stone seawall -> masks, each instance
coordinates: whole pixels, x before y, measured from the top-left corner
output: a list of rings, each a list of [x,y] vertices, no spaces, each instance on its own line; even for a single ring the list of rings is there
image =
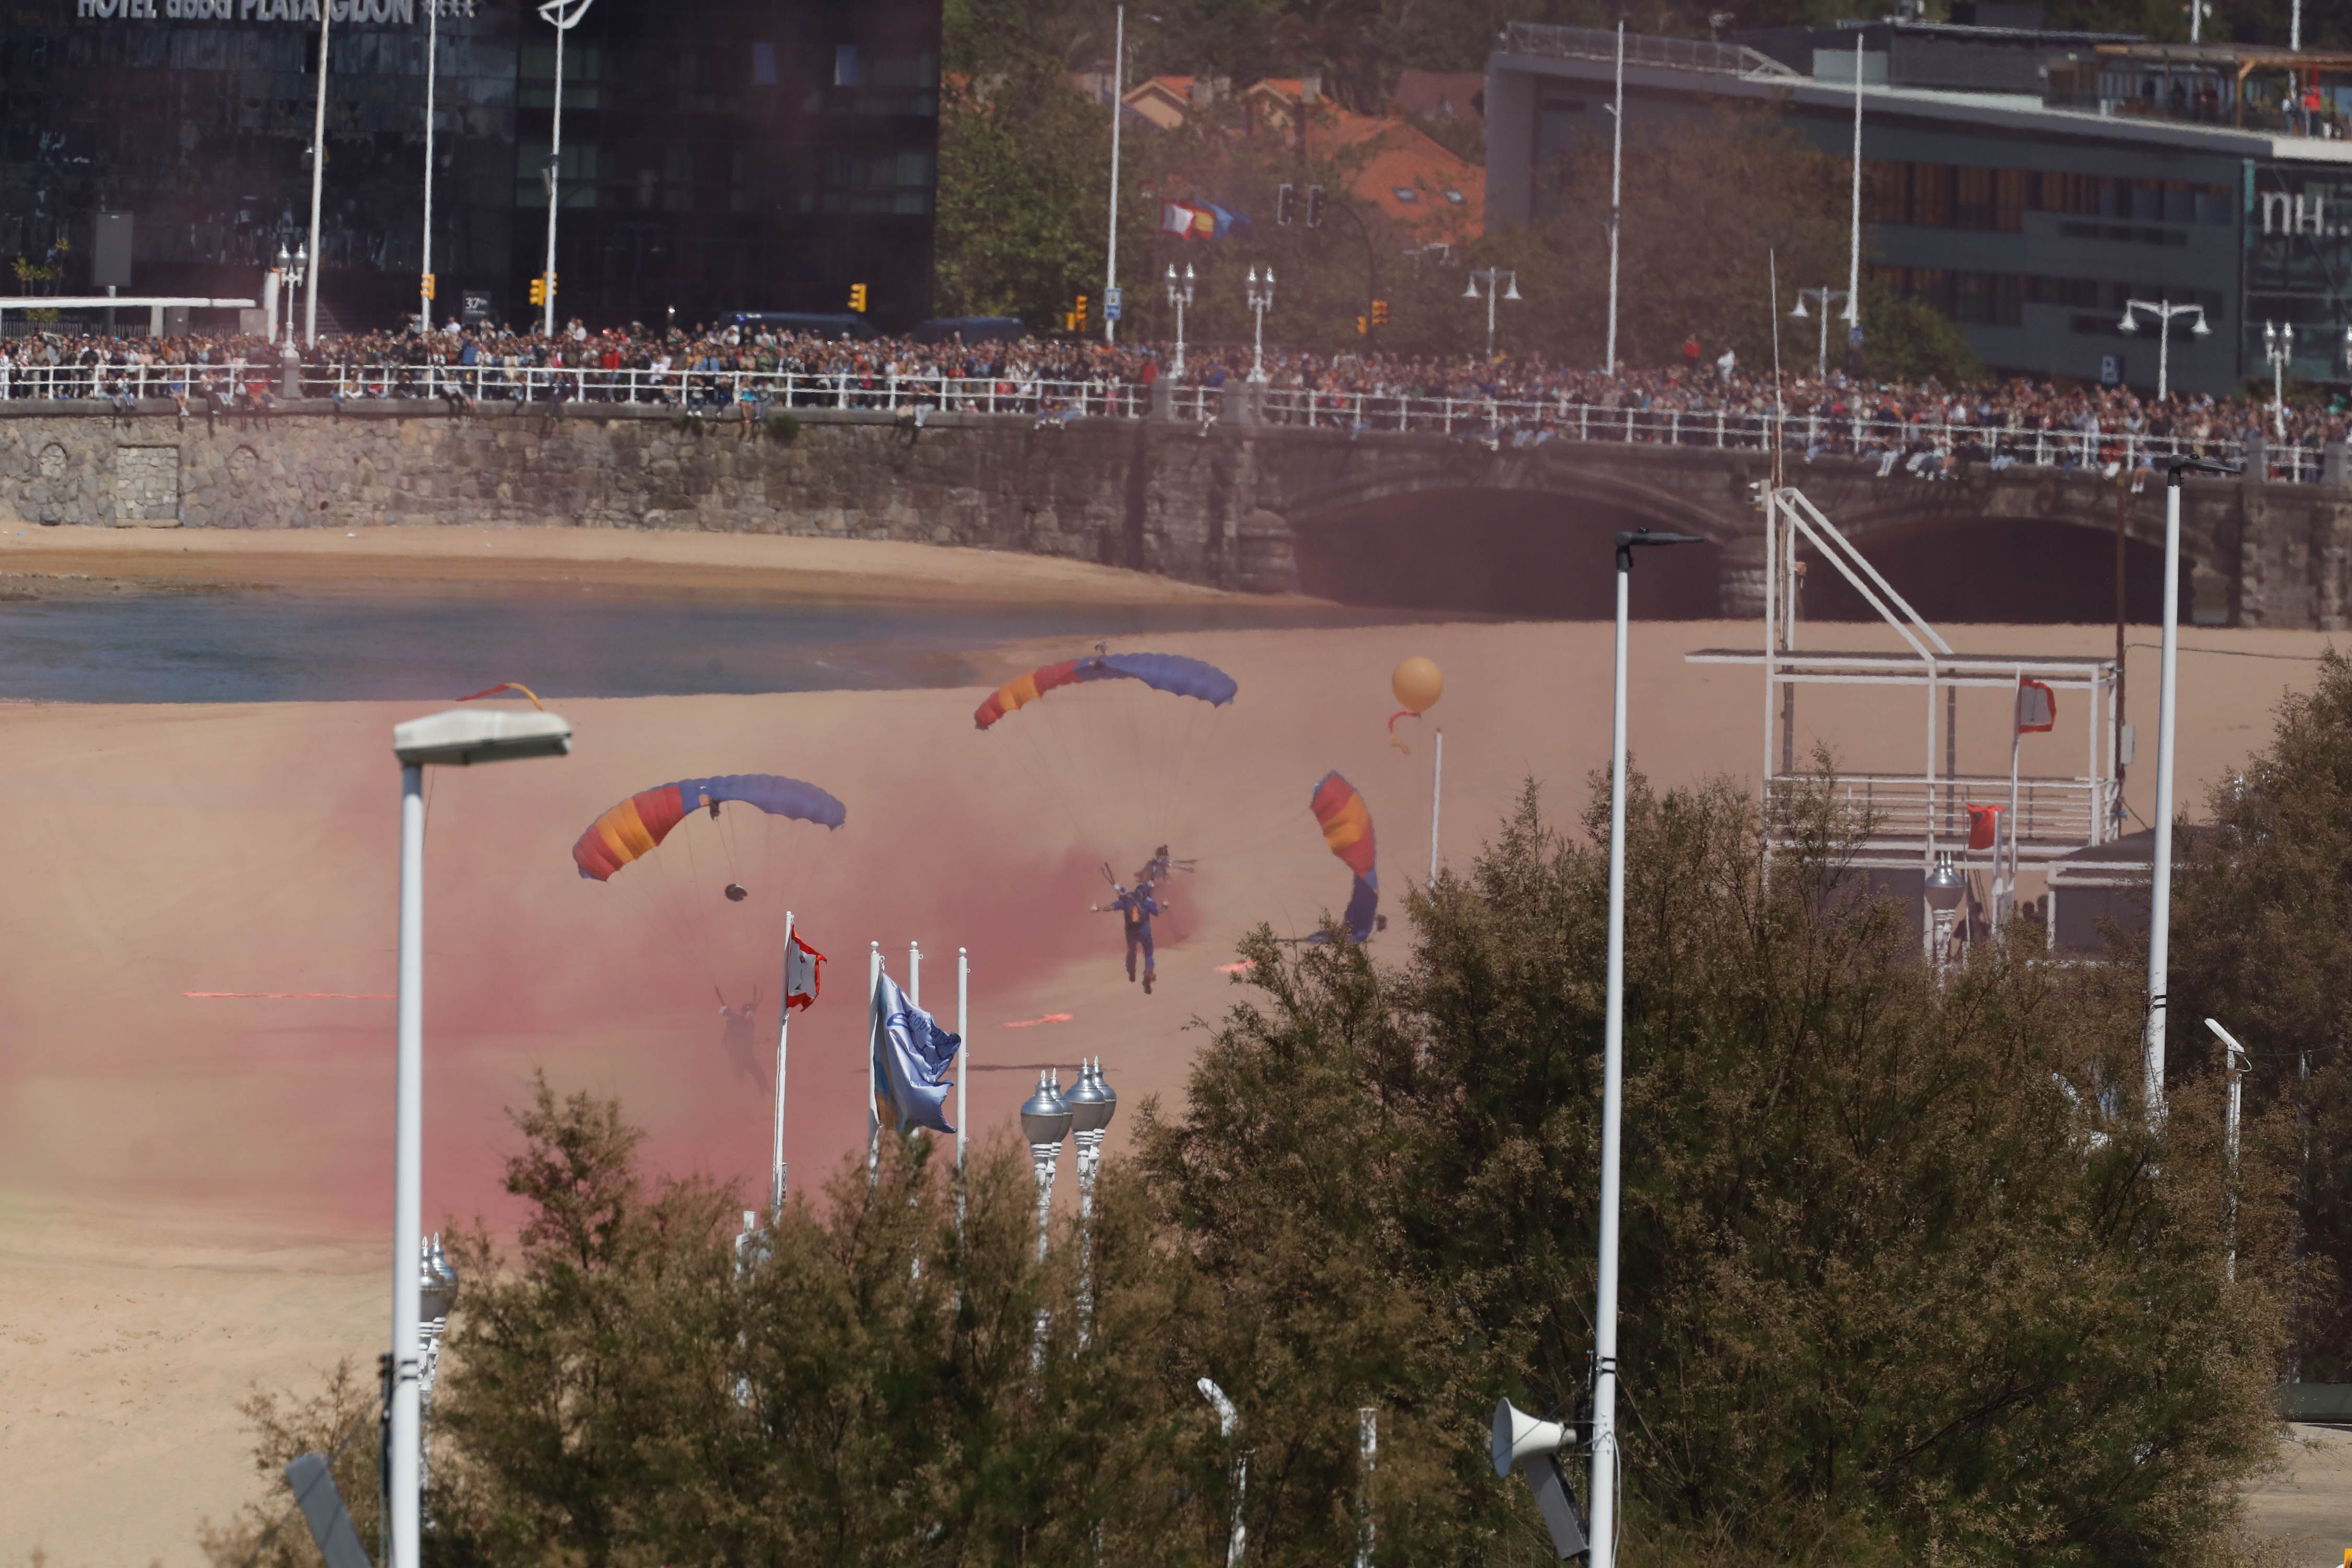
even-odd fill
[[[328,528],[367,523],[539,525],[818,534],[994,547],[1097,561],[1241,590],[1282,590],[1296,584],[1287,531],[1279,520],[1251,517],[1248,443],[1206,439],[1170,423],[1100,420],[1040,423],[1023,416],[929,414],[922,425],[883,412],[814,410],[768,426],[625,405],[492,404],[459,416],[435,403],[295,404],[266,416],[180,418],[163,403],[124,416],[105,404],[0,404],[0,521],[132,527]]]

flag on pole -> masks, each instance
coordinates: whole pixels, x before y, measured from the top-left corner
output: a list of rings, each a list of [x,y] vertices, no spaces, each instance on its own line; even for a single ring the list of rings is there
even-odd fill
[[[2017,692],[2016,728],[2019,732],[2046,732],[2053,728],[2056,717],[2055,691],[2047,683],[2021,676]]]
[[[1189,237],[1194,227],[1197,215],[1189,205],[1174,202],[1162,202],[1160,231],[1181,237]]]
[[[880,977],[874,1002],[879,1026],[874,1032],[874,1073],[877,1118],[887,1111],[901,1132],[917,1126],[950,1133],[956,1131],[946,1120],[943,1101],[955,1082],[945,1076],[953,1065],[961,1038],[940,1026],[933,1017],[910,1002],[900,986],[885,973]]]
[[[803,1009],[813,1005],[817,998],[821,986],[821,967],[826,961],[825,956],[806,945],[796,930],[788,940],[786,959],[785,1005],[788,1010]]]
[[[2003,808],[1999,805],[1982,805],[1969,804],[1965,806],[1969,816],[1971,826],[1968,847],[1972,850],[1992,848],[1998,841],[1999,817]]]

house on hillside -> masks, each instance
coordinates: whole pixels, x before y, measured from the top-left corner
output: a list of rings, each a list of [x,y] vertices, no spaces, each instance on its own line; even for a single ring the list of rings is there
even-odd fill
[[[1346,110],[1319,94],[1319,79],[1311,73],[1302,79],[1265,79],[1241,94],[1250,135],[1281,138],[1307,158],[1334,161],[1350,171],[1347,189],[1356,202],[1376,213],[1401,243],[1410,246],[1463,243],[1484,230],[1485,171],[1396,112],[1372,116]]]

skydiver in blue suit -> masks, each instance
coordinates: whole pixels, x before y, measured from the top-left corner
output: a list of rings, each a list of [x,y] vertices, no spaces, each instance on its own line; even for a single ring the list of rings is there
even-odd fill
[[[1142,985],[1146,994],[1151,992],[1155,977],[1155,955],[1151,919],[1164,911],[1155,894],[1154,882],[1142,879],[1132,890],[1113,883],[1117,896],[1109,906],[1089,906],[1094,912],[1118,912],[1122,915],[1126,946],[1126,969],[1130,983],[1137,979],[1137,956],[1139,948],[1143,959]]]

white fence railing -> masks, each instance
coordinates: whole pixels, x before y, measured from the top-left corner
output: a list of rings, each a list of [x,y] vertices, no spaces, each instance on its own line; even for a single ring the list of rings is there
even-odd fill
[[[1837,805],[1868,820],[1872,840],[1923,841],[1932,822],[1941,840],[1966,839],[1970,829],[1966,805],[1998,805],[2008,816],[2011,789],[2008,775],[1958,775],[1929,783],[1915,773],[1908,776],[1841,775],[1831,782],[1832,798]],[[2014,826],[2022,852],[2031,859],[2100,842],[2114,805],[2110,782],[2094,777],[2021,777]],[[1776,803],[1795,802],[1821,786],[1815,778],[1776,776],[1768,781],[1768,799]],[[2005,845],[2011,825],[2001,828]]]
[[[2236,437],[2160,436],[2141,431],[1866,418],[1725,408],[1632,408],[1551,398],[1321,391],[1268,386],[1260,390],[1258,416],[1267,423],[1364,433],[1430,434],[1522,449],[1553,441],[1748,449],[1779,447],[1809,459],[1834,455],[1876,460],[1882,476],[1944,477],[1965,461],[2012,468],[2130,471],[2190,454],[2240,465],[2251,459],[2250,444]],[[1055,380],[1014,374],[997,377],[477,364],[473,366],[304,366],[299,376],[305,395],[343,399],[419,398],[633,404],[749,417],[772,410],[936,408],[1045,418],[1141,417],[1151,412],[1152,388],[1129,382]],[[199,404],[209,392],[227,400],[276,395],[282,382],[276,362],[221,365],[11,366],[0,371],[0,399],[113,399],[184,396]],[[2260,447],[2271,479],[2314,483],[2322,476],[2322,452],[2316,444],[2286,442]],[[1180,421],[1219,419],[1240,382],[1221,389],[1191,383],[1171,388],[1170,409]]]

